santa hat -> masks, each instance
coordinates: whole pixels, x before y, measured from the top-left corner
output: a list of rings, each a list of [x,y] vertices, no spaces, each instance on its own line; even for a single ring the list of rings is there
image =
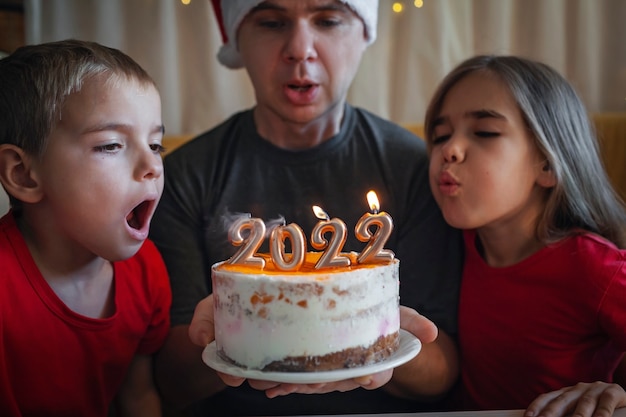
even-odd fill
[[[223,43],[217,55],[218,59],[224,66],[235,69],[243,66],[236,44],[236,36],[239,26],[248,13],[264,0],[211,0],[216,14],[222,37]],[[378,0],[339,0],[344,3],[360,17],[364,24],[365,28],[365,34],[368,45],[374,42],[376,38],[376,33],[378,9]]]

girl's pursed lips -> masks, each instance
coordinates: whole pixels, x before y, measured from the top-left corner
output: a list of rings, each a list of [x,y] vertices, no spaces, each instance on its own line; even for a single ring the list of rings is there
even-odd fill
[[[446,186],[455,185],[459,185],[459,182],[450,172],[446,171],[442,171],[439,177],[439,185],[448,185]]]

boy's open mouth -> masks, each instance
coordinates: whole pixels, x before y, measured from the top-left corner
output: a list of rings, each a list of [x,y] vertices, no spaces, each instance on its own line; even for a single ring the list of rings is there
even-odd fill
[[[144,201],[137,206],[127,215],[126,220],[128,224],[131,228],[139,230],[145,224],[151,205],[149,201]]]

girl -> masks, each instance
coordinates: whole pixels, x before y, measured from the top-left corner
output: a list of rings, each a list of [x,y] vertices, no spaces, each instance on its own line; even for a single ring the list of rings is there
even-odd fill
[[[594,132],[583,104],[567,81],[547,65],[512,56],[477,56],[462,63],[442,81],[426,113],[425,129],[430,155],[430,186],[448,224],[464,230],[466,253],[459,309],[459,330],[464,408],[483,409],[524,408],[541,393],[584,382],[610,381],[626,347],[626,212],[610,184],[602,164]],[[572,407],[585,394],[611,408],[626,405],[626,394],[619,386],[606,383],[582,384],[541,397],[528,409],[527,416],[564,392],[559,406]],[[597,406],[580,401],[588,414]]]

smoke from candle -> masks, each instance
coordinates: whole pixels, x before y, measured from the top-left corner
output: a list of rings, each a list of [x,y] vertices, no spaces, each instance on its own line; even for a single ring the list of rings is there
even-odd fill
[[[248,219],[252,217],[251,213],[247,213],[235,212],[233,213],[227,212],[221,216],[221,220],[222,226],[224,231],[228,231],[232,225],[238,220],[242,218]],[[265,238],[269,238],[272,231],[275,227],[285,225],[287,221],[283,215],[279,215],[277,218],[264,221],[266,228]]]

